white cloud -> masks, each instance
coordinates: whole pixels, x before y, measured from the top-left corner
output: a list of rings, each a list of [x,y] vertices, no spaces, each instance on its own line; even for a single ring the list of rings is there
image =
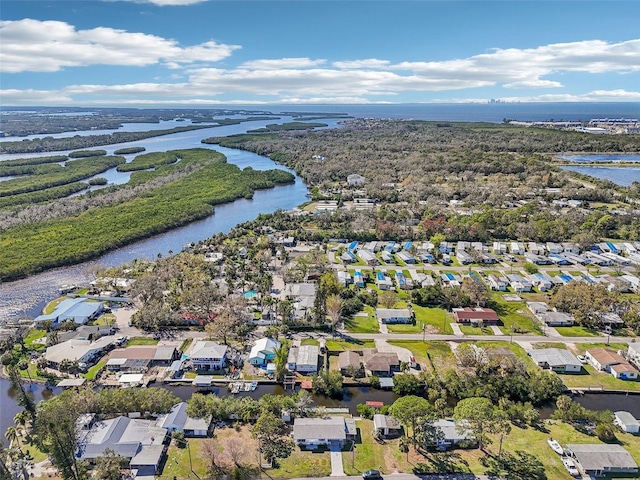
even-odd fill
[[[34,72],[54,72],[66,67],[98,65],[145,66],[165,62],[173,66],[198,62],[217,62],[231,55],[240,46],[220,44],[214,41],[209,41],[199,45],[180,47],[176,41],[152,35],[102,27],[86,30],[77,30],[71,25],[58,21],[41,21],[30,19],[0,22],[0,41],[2,45],[0,52],[0,69],[3,73]]]
[[[364,60],[346,61],[337,61],[332,64],[335,68],[344,69],[383,69],[387,68],[390,64],[390,62],[386,60],[372,59],[362,59]]]
[[[307,58],[283,58],[281,59],[262,59],[249,61],[242,64],[237,68],[251,70],[262,70],[285,69],[308,68],[318,66],[327,62],[322,59],[314,60]]]

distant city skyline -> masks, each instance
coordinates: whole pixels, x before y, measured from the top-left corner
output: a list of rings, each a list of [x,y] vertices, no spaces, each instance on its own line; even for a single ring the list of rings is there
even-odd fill
[[[524,1],[444,0],[250,0],[3,0],[0,15],[0,101],[1,105],[102,106],[173,106],[359,104],[501,102],[640,102],[640,2],[625,0],[603,2],[571,0]]]

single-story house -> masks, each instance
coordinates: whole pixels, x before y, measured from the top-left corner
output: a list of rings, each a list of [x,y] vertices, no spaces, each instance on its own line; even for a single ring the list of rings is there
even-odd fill
[[[453,419],[441,419],[434,422],[433,426],[437,429],[438,433],[437,447],[442,451],[460,444],[475,444],[475,437],[473,431],[469,428],[461,428]]]
[[[289,350],[287,365],[288,370],[304,373],[312,373],[318,371],[319,347],[315,345],[299,345],[293,344]]]
[[[611,373],[611,366],[627,363],[626,359],[614,351],[603,348],[593,348],[585,352],[585,356],[588,362],[595,368],[600,371],[605,371]]]
[[[454,308],[453,311],[454,318],[457,323],[491,325],[496,325],[500,319],[494,309],[477,307],[465,307],[463,308]]]
[[[41,325],[45,322],[50,321],[54,327],[66,321],[72,321],[79,325],[82,325],[99,317],[104,310],[104,306],[102,302],[91,301],[85,298],[69,298],[64,300],[57,305],[52,313],[41,315],[35,318],[36,325]]]
[[[574,323],[574,318],[572,314],[569,313],[550,310],[536,315],[539,320],[544,323],[548,326],[554,327],[559,326],[572,326]]]
[[[350,370],[354,368],[359,370],[361,367],[360,355],[353,351],[345,351],[338,354],[340,372],[344,375],[347,375]]]
[[[265,337],[256,341],[249,354],[249,363],[253,365],[264,366],[275,358],[275,351],[281,347],[281,342],[275,339]]]
[[[607,474],[623,473],[628,474],[638,474],[638,466],[631,455],[622,446],[615,444],[568,444],[567,447],[572,453],[574,458],[579,462],[581,468],[586,474],[597,476]]]
[[[610,366],[610,373],[616,378],[623,380],[634,380],[638,378],[638,371],[629,363],[625,361],[621,363]]]
[[[219,344],[218,342],[200,340],[195,343],[191,349],[189,356],[189,358],[193,365],[198,370],[219,370],[223,368],[225,364],[227,352],[227,346]]]
[[[116,337],[112,335],[107,335],[100,338],[93,342],[86,340],[70,340],[50,346],[45,350],[44,357],[51,368],[58,369],[61,363],[65,361],[76,362],[82,367],[83,365],[90,366],[107,350],[115,343]]]
[[[498,276],[494,274],[490,274],[487,278],[487,282],[490,288],[495,291],[506,291],[507,287],[507,283],[505,279]]]
[[[624,432],[628,433],[635,434],[639,433],[640,429],[640,422],[630,413],[626,411],[615,411],[614,414],[614,424],[618,425]]]
[[[213,425],[211,416],[204,418],[198,418],[190,417],[187,413],[187,402],[180,402],[172,407],[171,411],[167,414],[159,417],[156,425],[161,428],[167,429],[169,435],[175,431],[183,432],[186,437],[207,437],[211,433]]]
[[[375,313],[377,318],[381,323],[390,324],[395,324],[402,323],[404,324],[412,322],[412,314],[410,310],[406,308],[404,309],[393,309],[377,308]]]
[[[112,419],[96,422],[88,429],[82,429],[79,433],[77,457],[82,460],[93,462],[99,457],[103,456],[108,449],[127,459],[131,469],[137,469],[139,475],[153,475],[157,473],[166,451],[165,441],[168,433],[167,429],[156,426],[156,421],[152,420],[133,419],[121,416]]]
[[[374,414],[373,418],[374,428],[374,432],[384,437],[395,437],[400,435],[402,431],[402,428],[399,422],[393,417],[386,415],[378,414]]]
[[[532,350],[528,352],[530,356],[537,365],[543,368],[547,368],[559,373],[579,373],[582,369],[582,365],[575,355],[565,349],[555,348],[548,348],[544,349]]]
[[[399,371],[400,363],[397,353],[393,352],[380,352],[375,348],[365,348],[363,351],[363,359],[366,373],[371,376],[383,377],[392,375],[394,372]]]
[[[357,435],[355,423],[352,418],[338,417],[316,418],[305,418],[297,417],[294,419],[293,432],[293,437],[296,443],[301,447],[308,449],[315,449],[322,445],[342,447],[347,440],[354,440]]]

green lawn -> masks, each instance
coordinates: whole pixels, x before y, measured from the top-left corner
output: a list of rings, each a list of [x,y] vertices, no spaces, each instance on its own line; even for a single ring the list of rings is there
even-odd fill
[[[577,374],[569,375],[559,374],[559,376],[568,388],[575,388],[587,390],[592,389],[619,390],[622,391],[640,391],[640,380],[622,380],[614,378],[611,374],[606,372],[597,371],[589,364],[583,365],[582,374]]]
[[[34,328],[30,330],[25,338],[25,345],[28,346],[36,340],[42,338],[46,336],[46,332],[47,331]]]
[[[412,307],[415,314],[416,324],[421,326],[423,324],[427,326],[427,333],[453,334],[450,324],[453,319],[452,315],[442,308],[436,308],[424,307],[413,305]],[[421,332],[421,328],[417,331]]]
[[[481,348],[488,349],[501,347],[502,348],[506,348],[510,350],[515,354],[517,358],[523,362],[529,367],[534,366],[533,362],[526,352],[521,346],[516,343],[511,343],[508,341],[480,341],[476,342],[465,342],[461,343],[461,345],[464,343],[471,343],[476,346]]]
[[[313,338],[306,338],[301,340],[301,345],[306,345],[319,346],[319,342],[317,339]]]
[[[43,314],[48,314],[53,313],[53,312],[57,306],[59,304],[70,297],[65,296],[62,296],[53,300],[46,304],[46,305],[43,310]]]
[[[570,327],[554,327],[562,336],[571,337],[588,337],[592,336],[595,337],[600,336],[595,330],[587,329],[581,326],[572,326]]]
[[[88,370],[87,373],[81,375],[86,379],[86,380],[91,381],[95,380],[95,378],[99,370],[106,364],[108,360],[107,356],[104,356],[99,362]]]
[[[127,346],[148,345],[157,345],[159,341],[159,340],[151,338],[145,337],[134,337],[130,339],[129,339],[126,345]]]
[[[490,336],[494,334],[490,327],[480,327],[469,325],[460,325],[459,327],[463,334],[468,335],[486,335]]]
[[[512,333],[512,327],[515,334],[521,333],[526,334],[532,333],[537,334],[542,333],[538,323],[528,311],[525,302],[507,302],[499,292],[491,292],[491,298],[494,303],[493,307],[496,311],[503,324],[500,328],[504,334],[508,335]]]
[[[396,455],[399,451],[398,445],[399,439],[385,440],[384,444],[378,443],[373,437],[373,422],[370,420],[358,420],[356,424],[358,431],[358,438],[356,442],[356,447],[354,451],[347,451],[342,453],[343,465],[344,471],[346,475],[359,475],[363,472],[370,469],[376,469],[380,470],[382,474],[391,474],[394,470],[403,471],[409,471],[409,466],[404,460],[404,455]]]
[[[188,479],[196,479],[200,477],[193,473],[192,474],[190,465],[193,465],[193,470],[201,475],[208,470],[205,456],[199,452],[205,439],[189,439],[189,448],[179,448],[172,444],[167,451],[167,460],[164,468],[162,472],[162,478],[172,479],[174,476],[181,480]],[[189,453],[191,453],[191,464],[189,458]]]
[[[350,318],[344,319],[344,324],[347,331],[354,333],[379,333],[379,327],[377,319],[375,317],[373,307],[366,307],[364,312],[368,313],[368,316],[360,316],[356,315]]]
[[[110,313],[105,313],[92,323],[94,324],[92,325],[103,325],[107,326],[114,325],[116,322],[116,318],[114,314]]]
[[[565,343],[557,342],[535,342],[531,344],[534,349],[543,349],[552,348],[567,349],[567,345]]]
[[[347,338],[343,339],[326,339],[326,347],[328,351],[333,352],[338,352],[356,350],[361,350],[364,348],[375,348],[375,341],[371,339],[360,339]]]
[[[297,447],[290,457],[279,460],[278,468],[265,470],[271,478],[291,478],[310,477],[315,478],[329,476],[331,472],[330,452],[317,453],[306,451],[301,451]]]
[[[389,332],[394,333],[422,333],[422,326],[418,323],[414,324],[408,323],[410,324],[387,324],[387,328]]]
[[[424,342],[409,340],[388,340],[387,343],[410,350],[417,362],[426,367],[427,370],[431,370],[431,361],[437,370],[455,367],[456,361],[452,351],[448,343],[440,341],[428,341]]]

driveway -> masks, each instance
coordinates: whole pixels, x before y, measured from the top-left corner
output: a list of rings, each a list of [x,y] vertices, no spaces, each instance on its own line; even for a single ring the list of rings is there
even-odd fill
[[[330,449],[331,467],[331,477],[341,477],[345,476],[343,468],[342,455],[340,446],[335,445],[331,445]]]

